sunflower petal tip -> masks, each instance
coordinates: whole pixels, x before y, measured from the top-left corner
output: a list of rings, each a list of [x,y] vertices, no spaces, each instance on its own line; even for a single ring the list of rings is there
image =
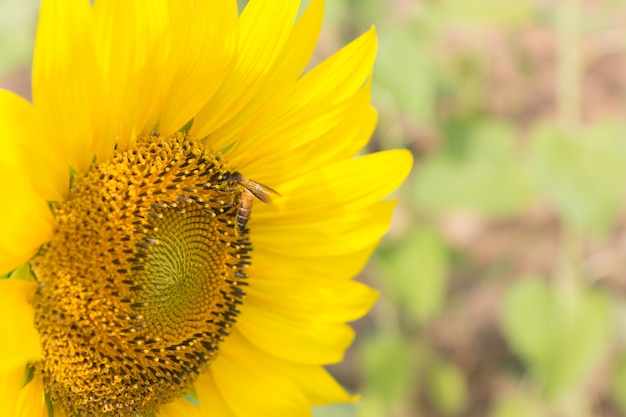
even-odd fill
[[[370,308],[377,302],[379,297],[380,297],[380,291],[377,290],[372,288],[369,288],[370,292],[369,290],[368,298],[369,296],[368,303],[370,304]]]
[[[349,395],[349,399],[348,402],[351,403],[356,403],[360,402],[361,398],[361,395],[359,394],[352,394],[354,395]]]
[[[407,149],[396,149],[388,151],[389,158],[388,162],[390,165],[395,167],[395,174],[397,179],[404,181],[411,171],[413,164],[414,159],[412,152]]]
[[[37,283],[19,279],[2,279],[0,283],[0,325],[0,340],[4,340],[0,350],[3,358],[0,362],[0,371],[5,371],[23,365],[30,361],[41,359],[42,353],[38,334],[34,326],[34,312],[30,303],[30,299],[37,288]],[[19,334],[19,338],[14,337]]]
[[[401,156],[399,159],[401,159],[403,165],[406,166],[407,171],[407,175],[408,175],[408,171],[412,170],[414,159],[412,152],[407,149],[400,149],[399,152]]]

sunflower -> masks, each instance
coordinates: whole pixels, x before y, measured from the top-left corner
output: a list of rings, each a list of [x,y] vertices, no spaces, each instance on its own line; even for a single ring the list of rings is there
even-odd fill
[[[362,317],[375,300],[377,292],[353,280],[388,227],[394,202],[384,200],[405,178],[411,166],[411,154],[400,149],[355,157],[366,144],[376,124],[376,113],[370,104],[370,82],[376,44],[375,31],[370,30],[313,69],[306,69],[320,31],[323,1],[313,0],[298,19],[299,0],[252,0],[239,15],[235,0],[97,0],[42,0],[33,67],[33,104],[7,91],[0,91],[0,188],[3,198],[0,214],[0,354],[0,416],[192,416],[309,416],[313,405],[354,400],[322,367],[340,361],[354,334],[346,322]]]

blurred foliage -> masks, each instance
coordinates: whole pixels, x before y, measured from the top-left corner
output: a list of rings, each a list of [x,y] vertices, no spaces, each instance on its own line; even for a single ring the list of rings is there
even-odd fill
[[[426,380],[427,395],[431,398],[436,410],[445,416],[452,416],[459,415],[466,405],[467,387],[467,382],[465,376],[460,368],[453,363],[440,360],[430,367]]]
[[[581,417],[626,415],[626,244],[624,202],[626,139],[626,7],[623,1],[564,0],[560,2],[480,0],[326,0],[326,15],[317,58],[327,56],[375,23],[380,43],[372,86],[374,103],[380,113],[380,122],[370,150],[407,147],[416,155],[416,169],[398,196],[400,201],[392,229],[361,278],[382,291],[378,305],[366,319],[357,323],[358,337],[345,362],[330,369],[351,390],[362,393],[359,403],[315,407],[314,417]],[[0,85],[9,86],[12,74],[30,64],[37,0],[0,0]]]
[[[475,126],[468,126],[464,132],[463,149],[439,152],[424,162],[413,186],[415,203],[421,211],[435,215],[460,209],[466,209],[489,216],[502,217],[518,213],[525,208],[533,201],[534,189],[524,165],[517,156],[514,139],[514,130],[506,124],[495,121],[488,121]]]
[[[626,178],[626,165],[623,160],[626,153],[626,125],[598,123],[593,125],[585,126],[568,136],[555,126],[539,126],[532,135],[531,156],[533,167],[533,173],[542,192],[554,203],[563,219],[570,227],[588,232],[605,234],[610,232],[620,214],[624,192],[624,178]]]
[[[597,70],[592,66],[603,59],[625,59],[626,29],[621,18],[626,10],[618,3],[468,0],[396,1],[385,6],[343,1],[352,8],[333,6],[336,37],[345,39],[367,26],[367,18],[374,19],[381,40],[373,85],[374,101],[382,115],[372,149],[406,146],[417,156],[416,170],[400,194],[401,203],[394,227],[364,274],[384,293],[371,318],[370,331],[377,336],[357,345],[363,396],[358,416],[617,416],[626,413],[625,328],[619,324],[619,313],[623,308],[624,248],[619,245],[624,214],[626,124],[622,121],[626,103],[624,75]],[[406,358],[407,350],[419,358]]]
[[[6,74],[17,70],[21,68],[32,59],[32,54],[34,42],[34,30],[36,22],[36,15],[39,5],[39,1],[30,0],[26,1],[20,0],[0,0],[0,74]]]
[[[415,368],[418,357],[415,347],[405,341],[401,335],[387,331],[371,335],[360,347],[360,354],[361,364],[366,382],[363,387],[363,402],[372,406],[361,408],[363,416],[377,416],[410,400],[412,393],[411,389],[417,375],[411,371]]]
[[[380,276],[389,277],[382,284],[391,298],[395,301],[395,305],[412,321],[422,324],[426,323],[440,312],[444,302],[448,270],[448,261],[447,248],[436,230],[426,227],[417,227],[409,232],[405,238],[393,246],[382,249],[379,253]],[[420,272],[420,280],[415,279],[416,267]],[[416,260],[421,260],[418,267]]]
[[[548,397],[557,397],[581,382],[588,374],[595,361],[606,349],[609,339],[609,301],[604,293],[592,289],[585,291],[580,288],[551,288],[543,278],[523,277],[509,289],[503,303],[502,320],[503,331],[513,350],[527,363],[539,381]]]
[[[497,0],[447,0],[439,3],[437,12],[441,14],[441,18],[446,24],[455,26],[462,25],[482,26],[486,25],[497,24],[509,26],[526,23],[533,16],[533,2],[526,0],[521,0],[513,2],[504,2]]]

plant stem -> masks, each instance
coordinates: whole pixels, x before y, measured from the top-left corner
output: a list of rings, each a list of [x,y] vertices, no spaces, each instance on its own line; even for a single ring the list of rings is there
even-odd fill
[[[576,130],[581,122],[581,82],[582,76],[580,51],[579,46],[580,0],[562,0],[557,10],[556,22],[557,38],[558,67],[557,96],[558,115],[561,126],[566,132]]]

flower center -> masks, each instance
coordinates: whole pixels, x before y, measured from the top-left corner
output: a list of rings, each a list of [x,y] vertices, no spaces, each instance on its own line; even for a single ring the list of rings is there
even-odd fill
[[[108,161],[97,164],[85,175],[77,178],[66,201],[53,205],[58,227],[52,239],[31,263],[40,286],[34,298],[35,319],[43,347],[43,359],[37,366],[43,376],[46,389],[52,401],[72,416],[116,416],[133,417],[158,411],[159,407],[188,391],[197,377],[211,362],[236,319],[246,283],[244,269],[249,265],[251,248],[245,227],[238,226],[242,197],[246,192],[239,175],[229,171],[220,154],[210,151],[183,134],[168,137],[149,136],[139,138],[130,149],[119,151]]]

